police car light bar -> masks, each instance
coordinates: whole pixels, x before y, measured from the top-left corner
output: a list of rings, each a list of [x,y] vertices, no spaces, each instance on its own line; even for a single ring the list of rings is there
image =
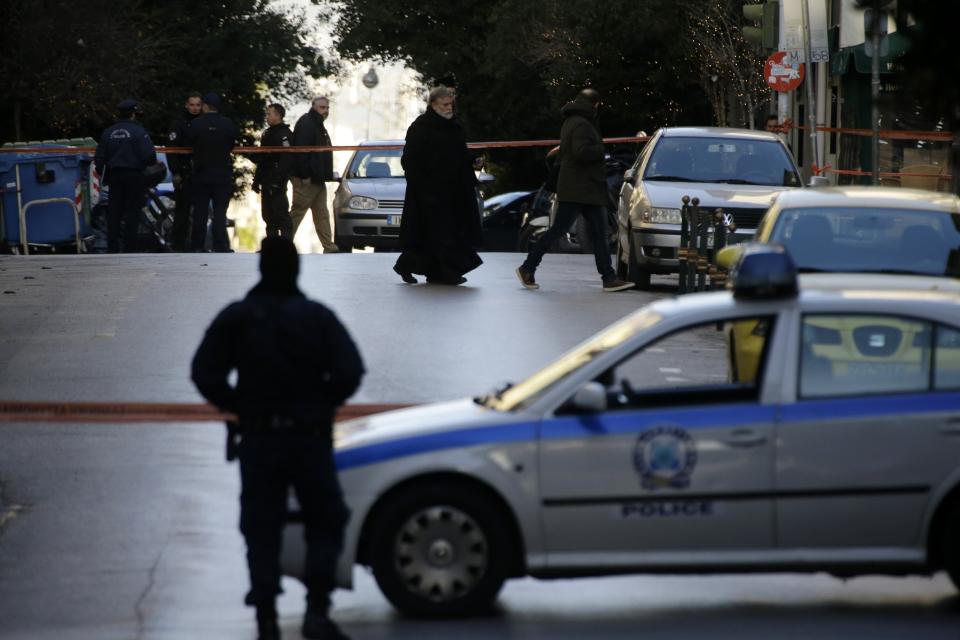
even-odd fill
[[[732,289],[735,298],[779,298],[796,296],[798,291],[796,266],[788,251],[780,244],[746,244],[731,274]]]

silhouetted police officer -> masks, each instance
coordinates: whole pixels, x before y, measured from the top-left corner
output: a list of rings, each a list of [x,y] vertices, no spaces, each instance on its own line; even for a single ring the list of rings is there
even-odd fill
[[[191,122],[187,134],[188,142],[193,149],[193,182],[191,186],[193,193],[193,224],[190,248],[195,251],[205,251],[206,229],[209,209],[212,201],[211,231],[214,252],[231,252],[226,229],[226,215],[233,188],[232,158],[231,153],[239,132],[233,122],[219,113],[220,99],[216,93],[206,93],[202,99],[202,114]]]
[[[287,195],[287,189],[293,164],[293,153],[264,153],[253,156],[256,167],[252,190],[261,194],[261,210],[266,229],[267,236],[281,235],[293,239],[293,226]],[[281,104],[273,103],[268,106],[266,112],[267,129],[261,134],[261,147],[292,147],[293,133],[284,122],[285,110]]]
[[[328,616],[337,558],[341,549],[348,512],[342,500],[332,452],[332,427],[335,411],[357,389],[364,371],[358,350],[343,325],[327,307],[307,299],[296,285],[299,257],[290,239],[270,236],[262,241],[260,260],[261,280],[242,301],[227,306],[210,325],[192,363],[192,379],[203,396],[218,408],[237,415],[241,434],[239,449],[241,476],[241,530],[247,542],[251,588],[245,602],[256,607],[260,639],[279,638],[274,599],[280,591],[280,554],[288,488],[293,485],[302,511],[308,548],[305,572],[308,606],[302,629],[305,638],[346,638]],[[229,386],[228,377],[234,368],[237,372],[236,387]]]
[[[190,154],[168,154],[167,159],[172,175],[175,200],[175,211],[171,235],[173,250],[182,252],[187,249],[187,237],[190,229],[192,202],[192,159]],[[182,115],[171,123],[168,139],[170,146],[187,146],[189,124],[200,115],[202,108],[202,97],[197,91],[187,95]]]
[[[144,170],[157,162],[154,145],[145,129],[134,120],[138,105],[136,101],[127,99],[117,105],[118,121],[103,132],[95,153],[94,163],[103,183],[109,187],[107,231],[108,235],[108,253],[120,252],[121,225],[123,229],[123,249],[127,252],[137,251],[137,234],[141,211],[144,205],[147,186]]]

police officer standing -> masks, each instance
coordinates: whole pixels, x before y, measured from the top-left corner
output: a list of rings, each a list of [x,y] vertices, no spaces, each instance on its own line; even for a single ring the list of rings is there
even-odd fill
[[[128,99],[118,104],[118,121],[103,132],[95,152],[94,164],[103,184],[109,186],[107,231],[109,253],[118,253],[121,249],[120,240],[122,227],[124,252],[133,252],[138,249],[137,236],[141,211],[144,205],[147,183],[144,173],[145,169],[157,162],[154,145],[145,129],[136,121],[135,116],[138,106],[136,101]]]
[[[358,388],[364,369],[358,350],[343,325],[327,307],[306,298],[296,285],[300,259],[290,238],[273,236],[263,239],[260,256],[261,281],[243,299],[228,306],[212,321],[192,362],[192,378],[201,394],[219,409],[237,415],[242,438],[239,445],[241,484],[241,531],[246,538],[251,587],[245,603],[256,607],[260,640],[279,638],[275,599],[280,590],[280,554],[288,488],[293,485],[302,512],[308,549],[306,563],[307,609],[302,628],[303,637],[342,640],[346,637],[329,617],[330,594],[335,585],[335,565],[342,546],[348,512],[342,499],[332,452],[332,425],[335,411]],[[232,371],[237,370],[236,387],[228,383]]]
[[[238,135],[238,130],[233,122],[219,113],[220,97],[214,93],[207,93],[202,98],[202,114],[192,121],[188,128],[187,141],[193,149],[193,182],[191,186],[193,193],[193,225],[190,248],[197,253],[205,250],[206,232],[208,213],[212,201],[212,239],[214,252],[231,252],[226,229],[226,216],[233,187],[232,157],[231,152]]]
[[[192,163],[190,154],[168,154],[167,159],[173,178],[175,209],[172,231],[172,246],[175,251],[184,252],[187,247],[187,238],[190,228],[190,216],[192,205],[192,194],[190,188],[192,181]],[[201,96],[200,92],[192,92],[187,97],[182,115],[171,123],[167,141],[172,146],[186,145],[189,124],[200,115],[202,106]]]
[[[253,157],[256,167],[253,183],[253,191],[261,193],[261,203],[262,217],[266,225],[267,236],[279,235],[293,239],[293,226],[287,196],[287,190],[293,158],[291,153],[262,153]],[[261,136],[261,147],[291,147],[294,134],[284,122],[285,110],[282,105],[275,103],[267,106],[266,117],[268,127]]]

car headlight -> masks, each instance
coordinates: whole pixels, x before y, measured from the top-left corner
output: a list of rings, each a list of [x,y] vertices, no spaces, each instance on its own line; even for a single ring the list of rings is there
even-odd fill
[[[366,210],[370,210],[378,208],[378,201],[375,199],[363,196],[352,196],[348,201],[347,205],[349,209]]]
[[[670,224],[681,224],[681,210],[674,208],[665,208],[653,207],[643,211],[640,219],[644,222]]]

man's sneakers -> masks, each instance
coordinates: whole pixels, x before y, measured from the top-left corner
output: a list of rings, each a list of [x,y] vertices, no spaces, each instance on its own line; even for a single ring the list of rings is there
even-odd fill
[[[627,290],[632,288],[636,285],[632,282],[625,281],[618,278],[614,278],[611,280],[603,282],[603,292],[617,292]]]
[[[538,284],[535,282],[534,273],[526,270],[521,266],[516,269],[516,275],[526,289],[536,290],[540,288]]]

